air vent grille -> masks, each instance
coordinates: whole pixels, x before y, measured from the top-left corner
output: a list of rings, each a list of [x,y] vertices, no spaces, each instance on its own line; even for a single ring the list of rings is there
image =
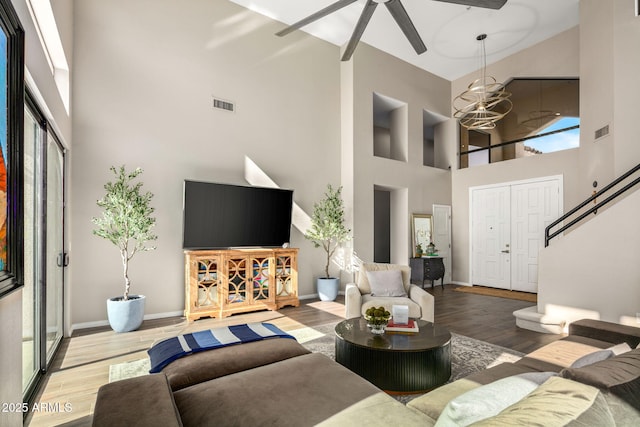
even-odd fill
[[[609,134],[609,125],[607,125],[595,131],[595,139],[597,140]]]
[[[233,102],[213,97],[213,108],[231,112],[235,112],[235,105]]]

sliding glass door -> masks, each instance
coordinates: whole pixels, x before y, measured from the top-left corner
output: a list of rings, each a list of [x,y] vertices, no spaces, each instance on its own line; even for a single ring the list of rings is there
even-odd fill
[[[65,152],[31,98],[27,97],[27,105],[25,109],[24,179],[25,199],[25,288],[23,292],[23,391],[26,402],[34,394],[41,375],[45,373],[63,336],[64,267],[66,263],[64,232],[64,182]]]
[[[66,256],[64,250],[64,150],[52,134],[48,134],[46,144],[46,160],[45,185],[46,199],[45,234],[46,262],[44,274],[46,278],[45,286],[46,298],[46,359],[48,365],[63,335],[63,307],[64,267],[66,263]]]
[[[24,279],[25,285],[23,289],[23,347],[22,351],[23,367],[23,392],[27,395],[37,379],[39,371],[39,339],[37,339],[39,328],[36,308],[39,302],[38,293],[36,284],[37,258],[36,254],[39,247],[36,243],[40,227],[37,213],[39,209],[37,201],[40,190],[36,184],[36,170],[40,167],[35,163],[38,156],[36,151],[42,138],[42,132],[37,120],[29,109],[25,109],[24,178]]]

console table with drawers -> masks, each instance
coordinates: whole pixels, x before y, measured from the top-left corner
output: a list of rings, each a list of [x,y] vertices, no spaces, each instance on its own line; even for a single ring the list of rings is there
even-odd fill
[[[411,276],[411,283],[419,284],[424,288],[425,280],[430,280],[433,289],[434,281],[440,279],[443,286],[443,282],[445,273],[445,268],[443,258],[438,256],[424,256],[422,257],[418,257],[410,258]]]

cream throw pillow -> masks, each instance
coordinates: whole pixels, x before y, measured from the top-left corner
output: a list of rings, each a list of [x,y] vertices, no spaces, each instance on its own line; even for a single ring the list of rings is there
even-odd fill
[[[371,295],[377,297],[408,297],[404,287],[400,270],[381,270],[379,271],[366,271],[371,290]]]
[[[539,379],[533,380],[519,375],[504,378],[471,390],[455,398],[448,403],[436,423],[436,427],[463,427],[497,415],[503,410],[523,398],[538,387]],[[552,372],[547,374],[551,376]]]

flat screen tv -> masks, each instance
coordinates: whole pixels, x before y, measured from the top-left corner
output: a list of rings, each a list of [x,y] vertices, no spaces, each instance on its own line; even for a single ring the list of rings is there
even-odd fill
[[[280,247],[290,241],[293,190],[256,187],[184,180],[183,226],[183,249],[217,249],[235,247]]]

